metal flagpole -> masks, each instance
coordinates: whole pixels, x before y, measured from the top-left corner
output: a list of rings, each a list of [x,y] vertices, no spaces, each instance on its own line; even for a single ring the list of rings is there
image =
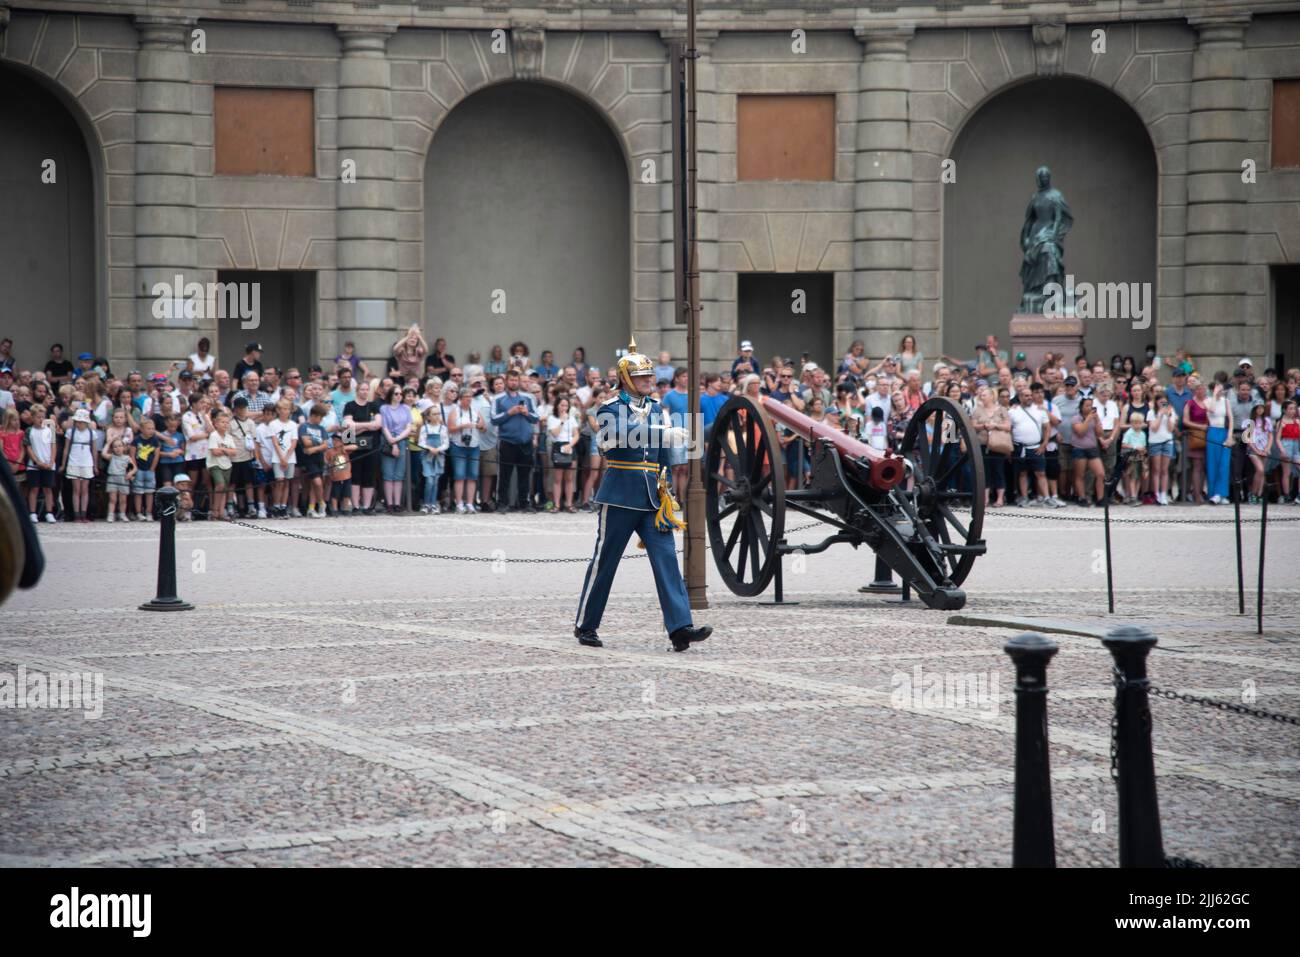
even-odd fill
[[[686,255],[686,301],[678,300],[678,306],[688,312],[688,403],[693,441],[686,498],[685,573],[690,608],[696,609],[708,608],[704,534],[704,508],[705,488],[702,467],[703,432],[700,412],[700,296],[697,217],[698,207],[697,195],[696,78],[696,1],[687,0],[687,42],[684,56],[685,76],[685,130],[675,131],[674,146],[685,140],[685,168],[686,218],[684,224],[677,218],[675,228],[685,227]],[[682,62],[674,62],[674,111],[680,116],[679,84]],[[681,154],[675,154],[674,176],[682,172]]]

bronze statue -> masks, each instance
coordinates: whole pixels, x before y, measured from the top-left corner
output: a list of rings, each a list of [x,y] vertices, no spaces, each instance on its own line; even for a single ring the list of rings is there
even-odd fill
[[[1020,236],[1023,259],[1020,271],[1022,286],[1021,313],[1042,313],[1045,297],[1044,286],[1049,283],[1065,284],[1063,241],[1073,224],[1073,216],[1061,192],[1050,185],[1050,168],[1041,165],[1036,172],[1038,189],[1029,201]]]

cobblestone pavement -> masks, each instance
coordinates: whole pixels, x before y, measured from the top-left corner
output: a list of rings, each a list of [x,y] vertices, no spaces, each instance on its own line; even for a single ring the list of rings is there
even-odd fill
[[[169,615],[136,611],[151,596],[158,526],[41,527],[50,567],[39,589],[11,597],[0,626],[0,673],[95,672],[105,680],[102,718],[87,720],[80,710],[0,709],[0,863],[151,866],[342,865],[903,865],[1009,865],[1014,731],[1013,673],[1002,646],[1014,629],[947,625],[947,614],[859,593],[872,557],[840,544],[817,556],[786,558],[787,608],[734,598],[710,571],[710,608],[697,614],[716,634],[684,655],[668,652],[643,554],[629,547],[597,650],[579,647],[570,633],[584,562],[516,563],[513,558],[583,558],[593,546],[593,517],[477,515],[260,523],[316,538],[491,560],[473,563],[368,553],[222,525],[182,525],[178,535],[179,592],[198,609]],[[1069,509],[1070,522],[1007,511],[987,517],[989,549],[967,581],[967,614],[1052,618],[1098,628],[1135,620],[1159,634],[1149,671],[1160,686],[1300,715],[1300,523],[1269,525],[1264,635],[1256,635],[1253,611],[1258,525],[1245,528],[1247,616],[1238,616],[1231,525],[1131,524],[1135,519],[1225,521],[1228,509],[1115,510],[1117,615],[1106,617],[1100,515]],[[1159,698],[1152,703],[1165,852],[1217,865],[1300,865],[1300,728]],[[1109,780],[1110,659],[1094,637],[1055,635],[1061,647],[1049,670],[1049,716],[1058,862],[1076,866],[1114,866],[1117,856],[1114,785]],[[904,692],[937,676],[978,694],[935,702]]]

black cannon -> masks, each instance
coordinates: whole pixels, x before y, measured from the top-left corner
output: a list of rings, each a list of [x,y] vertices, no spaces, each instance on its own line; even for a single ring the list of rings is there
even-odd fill
[[[725,583],[736,595],[761,595],[777,572],[783,553],[817,554],[836,542],[868,546],[932,609],[960,609],[966,601],[961,586],[978,555],[987,550],[981,537],[984,502],[983,462],[975,432],[964,409],[944,397],[930,398],[916,410],[897,453],[878,450],[770,399],[735,396],[718,413],[705,459],[706,517],[712,554]],[[777,439],[773,419],[808,442],[811,459],[809,487],[787,491],[784,452]],[[817,544],[788,545],[783,538],[787,508],[834,527],[835,532]],[[952,486],[960,475],[966,486],[960,491]],[[969,516],[957,502],[969,498]]]

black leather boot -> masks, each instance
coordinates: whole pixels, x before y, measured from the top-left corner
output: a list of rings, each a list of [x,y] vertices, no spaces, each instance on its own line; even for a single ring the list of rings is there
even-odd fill
[[[709,626],[693,627],[692,625],[677,629],[669,635],[674,651],[679,652],[687,650],[692,643],[704,640],[711,634],[713,629]]]

